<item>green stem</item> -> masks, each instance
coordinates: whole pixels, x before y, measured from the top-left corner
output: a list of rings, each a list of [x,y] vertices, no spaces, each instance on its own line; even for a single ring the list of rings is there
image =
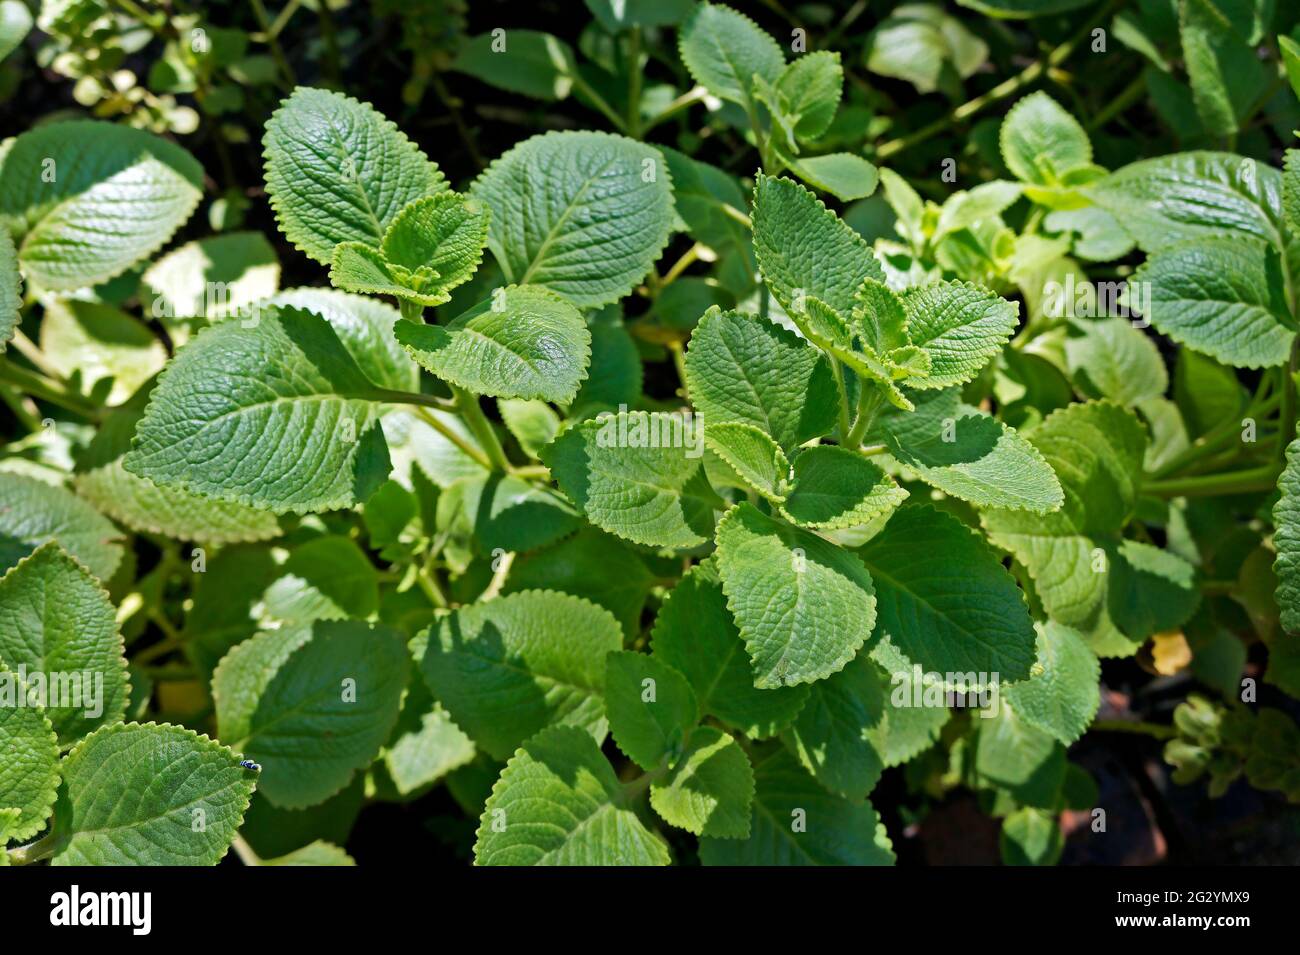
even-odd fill
[[[1113,732],[1146,735],[1158,739],[1170,739],[1177,735],[1173,727],[1147,722],[1119,720],[1097,720],[1092,723],[1088,729],[1101,732]]]
[[[673,359],[674,367],[679,378],[679,394],[683,401],[688,401],[686,370],[684,352],[680,341],[673,340],[666,344],[669,349]]]
[[[25,865],[40,861],[52,855],[55,851],[57,839],[56,834],[53,830],[36,841],[25,846],[16,847],[8,850],[9,863],[16,866]],[[1,847],[0,851],[4,851]]]
[[[845,441],[845,446],[855,450],[861,447],[863,438],[873,422],[881,401],[881,395],[877,389],[868,387],[864,382],[860,382],[857,410],[857,417]]]
[[[7,405],[18,420],[30,433],[38,433],[43,427],[39,412],[27,397],[22,395],[8,384],[0,383],[0,399]]]
[[[844,437],[846,441],[851,430],[848,395],[841,363],[834,357],[828,356],[838,395],[838,422],[840,435]]]
[[[673,100],[658,113],[646,122],[641,130],[643,136],[655,127],[678,113],[688,108],[695,103],[703,101],[707,95],[707,90],[701,86],[697,86]]]
[[[945,131],[954,125],[972,117],[986,108],[1021,91],[1064,62],[1084,38],[1089,36],[1096,23],[1106,19],[1108,15],[1123,4],[1126,0],[1111,0],[1096,18],[1088,18],[1083,27],[1072,36],[1052,50],[1045,59],[1040,59],[1015,76],[959,106],[947,116],[916,131],[881,145],[876,153],[877,159],[884,160]]]
[[[1187,448],[1150,474],[1150,479],[1159,480],[1178,473],[1215,451],[1238,434],[1241,426],[1234,415],[1213,428],[1198,438]],[[1246,410],[1245,417],[1256,417],[1268,414],[1282,402],[1278,396],[1272,396]]]
[[[58,382],[39,374],[22,368],[6,360],[0,360],[0,381],[13,385],[21,391],[39,399],[44,400],[96,422],[101,417],[102,411],[97,405]]]
[[[486,469],[491,470],[492,466],[490,461],[481,449],[468,441],[461,435],[434,415],[426,407],[418,407],[415,412],[427,423],[459,449]]]
[[[1279,470],[1275,462],[1265,465],[1234,472],[1150,481],[1145,483],[1142,489],[1144,493],[1164,497],[1197,496],[1208,496],[1259,492],[1272,490],[1276,483]]]
[[[436,556],[436,551],[431,549],[428,557],[417,571],[416,580],[422,591],[426,596],[436,607],[445,609],[449,606],[446,596],[437,580],[436,573],[433,563]]]
[[[589,85],[575,69],[571,76],[574,91],[582,93],[615,127],[620,132],[626,132],[626,126],[624,121],[602,96]]]
[[[477,395],[456,385],[449,385],[456,400],[457,408],[465,422],[485,453],[491,469],[509,473],[511,467],[495,431],[483,412]]]
[[[1087,124],[1088,130],[1095,130],[1103,127],[1143,98],[1146,90],[1145,76],[1139,75],[1101,109],[1093,117]]]
[[[295,74],[287,59],[276,35],[271,32],[271,22],[262,0],[250,0],[250,4],[262,35],[262,39],[268,44],[272,57],[276,63],[288,88],[292,89],[297,83]]]

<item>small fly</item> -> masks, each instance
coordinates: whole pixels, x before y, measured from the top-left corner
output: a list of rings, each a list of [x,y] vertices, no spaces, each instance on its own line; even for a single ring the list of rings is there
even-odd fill
[[[241,768],[254,771],[260,771],[262,767],[254,761],[245,759],[246,760],[241,760],[239,764]]]

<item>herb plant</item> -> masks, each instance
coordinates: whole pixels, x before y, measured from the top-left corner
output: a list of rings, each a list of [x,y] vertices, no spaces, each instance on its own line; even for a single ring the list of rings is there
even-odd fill
[[[0,863],[215,865],[233,845],[244,863],[351,864],[345,847],[363,803],[454,807],[467,855],[479,865],[891,865],[905,824],[954,791],[975,792],[1009,863],[1050,864],[1062,855],[1061,813],[1087,812],[1095,839],[1106,831],[1096,781],[1067,755],[1089,729],[1155,735],[1181,784],[1208,774],[1212,794],[1236,781],[1300,802],[1300,735],[1284,695],[1300,695],[1300,444],[1295,443],[1300,150],[1279,167],[1210,142],[1103,168],[1089,127],[1025,72],[997,88],[996,173],[961,189],[887,164],[944,131],[924,126],[864,151],[850,69],[957,95],[988,57],[983,16],[959,20],[932,5],[900,5],[848,56],[793,32],[791,50],[739,11],[713,3],[589,3],[588,64],[557,37],[519,29],[466,37],[457,3],[395,11],[415,59],[401,97],[411,107],[451,69],[542,102],[572,96],[615,131],[563,129],[527,135],[461,183],[378,109],[325,83],[288,88],[261,131],[265,200],[309,287],[280,288],[280,255],[262,231],[229,227],[252,203],[238,188],[220,190],[212,234],[173,243],[210,189],[199,161],[162,132],[192,133],[173,96],[193,93],[213,123],[238,110],[231,89],[287,84],[283,50],[251,55],[239,30],[219,32],[220,55],[185,47],[199,19],[96,20],[105,34],[72,29],[75,10],[37,23],[53,40],[79,43],[78,101],[103,117],[37,124],[0,145],[0,391],[15,429],[0,476]],[[1300,85],[1300,48],[1226,2],[1186,0],[1116,17],[1112,30],[1143,56],[1165,62],[1168,37],[1146,21],[1169,5],[1186,88],[1167,61],[1152,89],[1180,91],[1198,129],[1248,131],[1251,104]],[[1104,666],[1194,675],[1167,724],[1099,717]],[[131,24],[156,29],[165,44],[154,94],[121,106],[98,56]],[[701,137],[656,135],[704,108],[744,144],[739,176],[693,156]],[[980,12],[1093,25],[1087,2],[962,2]],[[691,84],[668,100],[642,82],[663,61]],[[886,775],[904,805],[876,805]],[[935,59],[899,57],[907,37]],[[1257,704],[1259,670],[1278,702]],[[616,59],[627,88],[610,93]]]

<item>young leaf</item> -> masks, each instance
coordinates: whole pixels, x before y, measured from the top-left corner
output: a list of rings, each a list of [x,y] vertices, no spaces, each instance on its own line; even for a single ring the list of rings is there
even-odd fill
[[[122,533],[83,500],[65,489],[24,475],[0,472],[0,572],[7,571],[46,542],[55,540],[102,582],[113,578],[123,558]]]
[[[723,506],[706,481],[701,463],[702,435],[689,418],[665,413],[619,412],[568,427],[541,455],[561,488],[594,525],[627,540],[655,547],[690,548],[706,542],[712,534],[715,510]]]
[[[318,804],[343,789],[357,771],[371,764],[394,729],[410,665],[397,631],[356,621],[319,621],[262,633],[238,645],[222,661],[213,675],[212,689],[220,738],[236,751],[262,765],[258,789],[276,806],[292,810]]]
[[[779,747],[754,767],[755,790],[749,836],[744,840],[701,838],[700,861],[709,866],[730,865],[795,866],[808,865],[893,865],[893,849],[874,808],[867,801],[853,801],[829,794],[785,749]]]
[[[787,454],[811,438],[830,433],[835,428],[836,388],[827,358],[786,329],[743,313],[709,310],[700,321],[692,335],[685,359],[687,388],[693,404],[709,426],[731,422],[749,424],[769,434]]]
[[[1063,847],[1063,837],[1057,817],[1054,813],[1030,807],[1023,807],[1004,818],[999,840],[1000,853],[1004,864],[1016,866],[1035,865],[1053,865],[1059,860]]]
[[[679,34],[679,50],[681,58],[694,80],[715,96],[741,105],[754,111],[754,75],[769,83],[776,83],[784,66],[784,56],[778,44],[749,18],[727,6],[705,2],[699,5],[684,24]]]
[[[205,330],[175,357],[161,377],[138,428],[135,446],[123,461],[127,470],[154,482],[274,511],[302,513],[348,507],[365,500],[388,476],[391,469],[386,443],[378,424],[380,391],[368,381],[324,318],[296,307],[263,308],[253,329],[228,321]]]
[[[711,715],[755,738],[771,737],[792,720],[808,698],[808,686],[756,689],[742,639],[727,605],[715,565],[711,560],[693,567],[671,590],[656,619],[651,639],[654,656],[683,673],[694,688],[702,713]]]
[[[944,388],[969,381],[1003,348],[1017,327],[1019,306],[971,283],[949,281],[909,288],[902,295],[910,341],[930,355],[930,370],[928,375],[913,382],[915,387],[923,389]]]
[[[523,741],[550,724],[579,726],[599,742],[608,730],[603,699],[606,654],[622,647],[622,632],[616,620],[606,611],[582,599],[553,591],[524,591],[463,608],[440,618],[411,642],[411,651],[434,696],[481,749],[497,759],[507,758]]]
[[[803,765],[827,790],[853,800],[865,799],[877,782],[884,768],[883,762],[871,739],[871,730],[880,726],[886,706],[886,694],[879,670],[866,654],[859,654],[843,670],[811,686],[808,701],[784,737]]]
[[[722,585],[753,664],[754,686],[763,689],[814,682],[842,669],[870,635],[876,616],[876,601],[871,578],[858,558],[810,532],[783,523],[761,513],[751,504],[743,503],[730,510],[717,527],[717,556]]]
[[[650,804],[663,819],[698,836],[713,838],[747,838],[750,833],[750,808],[754,793],[753,771],[746,753],[732,736],[710,726],[702,726],[692,730],[685,753],[676,761],[667,777],[651,784]]]
[[[4,846],[7,841],[25,841],[43,830],[54,806],[59,779],[59,742],[55,731],[41,706],[31,704],[24,695],[29,690],[17,672],[7,671],[0,665],[0,750],[6,755],[0,766],[0,802],[16,814],[0,834],[0,855],[4,855]]]
[[[838,52],[821,50],[808,53],[799,57],[785,67],[777,79],[775,87],[789,113],[794,119],[794,133],[802,140],[815,140],[827,131],[838,109],[843,87],[843,71]]]
[[[263,143],[266,162],[266,188],[281,229],[292,244],[317,262],[329,265],[337,244],[352,241],[378,248],[389,225],[412,200],[447,189],[444,176],[399,129],[370,106],[337,92],[299,86],[267,122]]]
[[[854,292],[854,303],[850,313],[855,331],[877,355],[885,354],[895,349],[909,345],[906,308],[897,294],[883,282],[867,277]]]
[[[1156,329],[1183,344],[1228,364],[1250,368],[1280,365],[1287,361],[1295,331],[1287,300],[1283,261],[1277,249],[1246,235],[1200,239],[1159,249],[1135,273],[1131,282],[1149,290],[1149,320]]]
[[[0,579],[0,660],[8,670],[26,669],[29,684],[35,676],[41,678],[49,697],[45,711],[63,743],[72,742],[102,725],[122,719],[130,692],[123,645],[109,596],[85,568],[54,543],[46,543]]]
[[[845,317],[853,311],[855,293],[865,277],[884,282],[884,275],[868,243],[805,188],[786,178],[771,178],[760,173],[756,178],[753,215],[754,247],[763,276],[773,295],[787,312],[801,311],[802,296],[811,296],[821,300]]]
[[[794,460],[792,488],[781,507],[782,514],[795,523],[808,527],[832,529],[865,524],[904,501],[908,494],[875,464],[856,452],[836,446],[818,446],[802,450]]]
[[[440,705],[432,701],[421,683],[417,683],[410,688],[393,737],[384,749],[383,764],[398,794],[404,797],[420,792],[456,769],[472,761],[476,752],[473,742],[452,720]]]
[[[12,234],[24,273],[31,282],[49,290],[73,290],[107,281],[156,251],[187,220],[201,199],[203,171],[193,157],[181,147],[144,131],[115,123],[83,120],[45,124],[20,135],[0,155],[0,224]]]
[[[604,694],[611,732],[619,748],[646,771],[655,770],[666,757],[672,763],[681,757],[687,736],[698,722],[699,714],[694,693],[683,675],[654,657],[641,653],[618,651],[607,655]]]
[[[475,182],[470,192],[492,210],[488,245],[511,284],[543,285],[582,307],[599,306],[623,298],[648,273],[666,245],[673,219],[672,186],[662,155],[651,147],[620,136],[594,132],[554,132],[529,138],[500,157]]]
[[[1036,640],[1037,658],[1030,679],[1003,687],[1003,698],[1024,722],[1046,732],[1067,746],[1081,737],[1100,706],[1099,687],[1100,667],[1097,659],[1077,632],[1052,621],[1038,627]]]
[[[900,508],[882,532],[857,552],[876,584],[877,611],[882,633],[911,661],[938,673],[998,674],[1003,682],[1027,678],[1034,660],[1034,628],[1022,593],[993,550],[977,534],[954,517],[927,505]]]
[[[753,425],[733,422],[724,422],[708,426],[705,430],[706,445],[727,463],[748,486],[772,501],[785,500],[790,474],[790,465],[780,447],[763,431]]]
[[[561,428],[561,421],[553,409],[541,400],[499,399],[497,405],[501,418],[524,452],[532,458],[539,458],[541,450],[555,438]]]
[[[479,865],[668,865],[670,858],[666,844],[640,822],[608,762],[590,736],[574,727],[556,726],[545,729],[527,741],[508,762],[485,805],[474,848],[475,863]]]
[[[878,184],[878,169],[865,159],[855,154],[843,152],[837,152],[819,156],[808,156],[789,159],[790,168],[800,178],[846,203],[871,196]]]
[[[552,489],[496,472],[485,472],[456,481],[444,491],[438,502],[439,525],[445,529],[458,524],[475,537],[485,553],[489,554],[498,549],[506,551],[532,551],[550,544],[574,531],[582,521],[570,503]]]
[[[987,414],[961,403],[959,389],[915,393],[915,413],[903,413],[884,407],[869,438],[884,442],[897,461],[915,470],[922,480],[950,495],[982,507],[995,507],[1044,513],[1060,508],[1063,498],[1059,480],[1037,449],[1014,429]]]
[[[541,399],[567,405],[576,395],[589,363],[591,336],[579,311],[561,296],[539,286],[510,286],[446,326],[402,322],[395,326],[396,337],[418,363],[439,377],[473,392],[507,398]]]
[[[56,812],[57,847],[51,865],[150,865],[173,866],[214,865],[224,856],[241,823],[257,778],[242,766],[230,749],[185,728],[170,725],[127,723],[102,728],[75,746],[63,764],[63,783]]]
[[[1168,375],[1158,349],[1153,340],[1125,319],[1116,317],[1092,321],[1077,320],[1072,323],[1072,330],[1078,334],[1067,339],[1065,345],[1066,358],[1071,375],[1080,391],[1088,396],[1109,398],[1129,407],[1136,405],[1145,399],[1163,396],[1168,387]]]
[[[1037,92],[1024,97],[1011,108],[1001,126],[1000,141],[1002,156],[1008,168],[1020,181],[1043,186],[1059,186],[1065,174],[1092,163],[1092,149],[1087,134],[1077,120],[1045,93]]]

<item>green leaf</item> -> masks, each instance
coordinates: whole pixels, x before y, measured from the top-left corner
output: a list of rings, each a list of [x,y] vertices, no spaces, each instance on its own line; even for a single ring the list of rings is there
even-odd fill
[[[22,0],[0,0],[0,62],[8,57],[13,51],[21,46],[22,42],[33,26],[33,18],[31,12]]]
[[[337,244],[352,241],[378,248],[389,225],[403,208],[415,199],[447,189],[443,174],[399,129],[370,106],[337,92],[298,86],[267,121],[263,143],[266,162],[266,188],[282,232],[291,243],[317,262],[329,265]]]
[[[398,794],[408,796],[421,791],[456,769],[472,761],[476,751],[473,743],[440,705],[432,701],[421,683],[410,688],[393,737],[386,746],[383,755],[384,766]]]
[[[1063,847],[1063,838],[1056,814],[1039,809],[1024,807],[1004,818],[999,840],[1000,853],[1004,864],[1016,866],[1035,865],[1053,865],[1059,860]]]
[[[694,0],[586,0],[587,7],[606,30],[616,32],[631,26],[656,26],[680,23],[691,11]]]
[[[24,841],[38,834],[45,826],[54,806],[60,776],[59,743],[54,729],[41,706],[31,704],[25,695],[28,688],[16,672],[7,671],[0,665],[0,748],[6,756],[0,766],[0,802],[17,814],[6,824],[0,824],[0,855],[5,855],[4,846],[7,841]]]
[[[1050,232],[1068,232],[1074,235],[1072,250],[1075,257],[1092,262],[1108,262],[1125,256],[1134,249],[1135,242],[1117,218],[1105,209],[1095,206],[1079,209],[1061,209],[1050,212],[1043,220],[1043,227]]]
[[[446,326],[402,322],[394,327],[397,338],[418,363],[439,377],[473,392],[508,398],[540,399],[565,404],[574,399],[589,363],[591,336],[579,311],[561,296],[539,286],[510,286]]]
[[[816,297],[842,315],[850,315],[855,303],[855,294],[865,277],[884,282],[884,275],[868,243],[805,188],[786,178],[771,178],[760,173],[755,180],[753,217],[754,249],[765,281],[786,312],[800,312],[804,296]]]
[[[692,78],[716,97],[736,103],[753,110],[754,76],[775,84],[784,68],[784,55],[779,45],[749,18],[727,6],[701,2],[679,31],[679,53]]]
[[[793,464],[793,485],[781,509],[782,514],[795,523],[808,527],[832,529],[865,524],[902,503],[908,495],[880,468],[859,453],[837,446],[815,446],[800,452]]]
[[[582,523],[574,508],[554,490],[513,476],[486,472],[456,481],[440,497],[438,505],[439,526],[445,528],[458,523],[481,544],[484,553],[490,554],[494,551],[533,551],[571,533]]]
[[[240,767],[238,759],[228,748],[178,725],[129,723],[103,727],[77,745],[63,763],[63,783],[56,812],[57,847],[50,864],[56,866],[149,865],[172,866],[215,865],[225,855],[239,828],[255,785],[254,774]]]
[[[762,430],[749,424],[722,422],[705,428],[705,440],[707,447],[724,460],[748,486],[774,502],[784,500],[788,489],[790,465],[780,447]]]
[[[1092,200],[1115,216],[1132,235],[1144,252],[1153,253],[1192,239],[1228,239],[1240,233],[1263,240],[1280,249],[1286,247],[1281,208],[1282,178],[1275,168],[1233,154],[1203,151],[1178,153],[1132,163],[1087,186],[1083,190]]]
[[[1286,449],[1286,463],[1278,482],[1280,496],[1273,510],[1273,522],[1276,529],[1273,538],[1277,554],[1273,569],[1277,579],[1276,597],[1283,628],[1289,633],[1300,632],[1300,439],[1292,442]]]
[[[755,738],[772,736],[792,720],[808,698],[808,686],[756,689],[742,639],[730,612],[712,560],[695,566],[673,587],[657,615],[651,638],[653,655],[685,675],[695,691],[701,712],[717,718]]]
[[[1039,626],[1036,639],[1037,658],[1029,679],[1003,687],[1003,698],[1024,722],[1051,735],[1065,745],[1069,745],[1081,737],[1098,710],[1100,703],[1099,685],[1100,667],[1097,658],[1089,649],[1082,636],[1072,629],[1050,622]]]
[[[346,242],[335,246],[329,272],[329,280],[335,287],[353,292],[376,295],[391,295],[401,300],[423,306],[434,306],[445,303],[449,297],[440,291],[441,277],[437,271],[427,267],[411,270],[389,262],[380,251],[362,242]]]
[[[622,647],[622,631],[612,615],[585,600],[567,594],[529,590],[463,608],[441,617],[412,641],[411,651],[434,696],[477,745],[495,758],[506,759],[523,741],[550,724],[579,726],[598,741],[604,738],[607,728],[603,698],[606,654]]]
[[[795,118],[794,133],[802,140],[815,140],[827,131],[838,109],[843,87],[843,71],[838,53],[822,50],[800,56],[784,68],[776,81],[775,87],[790,115]]]
[[[263,309],[254,328],[228,321],[205,330],[171,361],[162,375],[137,430],[135,448],[123,459],[126,470],[157,483],[177,485],[185,490],[275,511],[301,513],[349,507],[363,501],[387,478],[391,467],[382,431],[378,427],[378,389],[367,380],[328,323],[317,314],[288,306]]]
[[[1231,237],[1201,238],[1158,250],[1135,273],[1132,280],[1149,295],[1148,319],[1155,328],[1180,343],[1231,365],[1254,368],[1280,365],[1287,361],[1295,331],[1287,300],[1283,260],[1277,249],[1250,237],[1239,235]]]
[[[1290,149],[1285,152],[1283,179],[1283,205],[1286,222],[1293,233],[1300,232],[1300,149]],[[1296,66],[1300,70],[1300,63]]]
[[[263,860],[260,864],[268,866],[309,866],[314,867],[329,866],[333,867],[342,866],[347,867],[356,865],[355,861],[341,848],[331,843],[317,839],[309,844],[277,858]]]
[[[974,186],[970,191],[961,190],[953,194],[943,204],[932,242],[936,243],[945,236],[977,225],[985,221],[999,216],[1021,196],[1024,190],[1020,183],[1001,180],[994,180]]]
[[[41,676],[48,694],[45,711],[63,743],[71,742],[105,724],[122,720],[130,692],[123,645],[109,596],[85,568],[54,543],[46,543],[0,578],[0,660],[9,669],[25,668],[31,677]],[[56,697],[64,702],[54,706]]]
[[[1038,17],[1066,12],[1088,5],[1091,0],[956,0],[960,6],[979,11],[994,17],[1017,19]]]
[[[1252,44],[1234,29],[1235,24],[1210,0],[1183,0],[1179,5],[1179,33],[1186,67],[1196,108],[1205,128],[1223,134],[1235,132],[1255,101],[1267,87],[1268,78]]]
[[[874,165],[858,155],[845,152],[837,152],[824,155],[794,158],[789,161],[790,169],[803,180],[845,202],[849,202],[871,196],[878,184],[878,171]]]
[[[1003,160],[1016,178],[1023,182],[1052,187],[1061,185],[1064,176],[1071,171],[1092,164],[1092,149],[1087,134],[1077,120],[1045,93],[1035,92],[1018,101],[1006,115],[1000,130],[1000,144]]]
[[[906,311],[908,333],[911,343],[920,347],[930,355],[930,373],[912,382],[916,388],[936,389],[964,383],[974,378],[1008,342],[1018,324],[1018,305],[974,284],[954,280],[905,289],[901,297]]]
[[[17,136],[0,154],[0,226],[7,228],[14,240],[24,275],[34,284],[50,290],[72,290],[109,280],[154,252],[190,217],[201,197],[203,172],[196,160],[181,147],[144,131],[113,123],[81,120],[46,124]]]
[[[864,734],[886,768],[901,765],[932,746],[950,717],[945,691],[932,706],[926,698],[926,690],[933,683],[923,669],[905,658],[893,645],[886,641],[876,645],[870,655],[886,701],[878,720],[865,728]]]
[[[1106,318],[1091,321],[1077,320],[1070,325],[1076,335],[1066,340],[1065,351],[1070,373],[1081,393],[1089,397],[1109,398],[1131,408],[1145,399],[1163,396],[1168,387],[1169,381],[1164,362],[1154,341],[1124,318]]]
[[[590,736],[574,727],[549,727],[528,740],[507,763],[485,806],[474,849],[477,865],[667,865],[670,860],[667,845],[640,822],[612,769]]]
[[[784,524],[759,512],[752,504],[742,503],[728,512],[717,527],[717,556],[722,586],[754,667],[754,685],[760,689],[814,682],[842,669],[869,637],[876,618],[876,601],[871,578],[858,558],[810,532]]]
[[[1134,510],[1147,442],[1144,428],[1131,412],[1107,400],[1073,404],[1054,413],[1033,431],[1029,439],[1058,474],[1066,498],[1061,510],[1043,515],[990,508],[980,517],[992,543],[1010,552],[1026,567],[1049,618],[1083,633],[1091,649],[1100,655],[1128,655],[1147,634],[1125,634],[1115,622],[1109,597],[1112,564],[1124,557],[1118,550],[1119,534]]]
[[[942,89],[955,98],[960,91],[960,79],[969,77],[988,60],[988,47],[983,41],[938,5],[917,3],[898,6],[868,37],[865,58],[867,68],[874,73],[908,81],[922,94]]]
[[[550,406],[539,400],[499,399],[497,405],[501,418],[524,452],[532,458],[538,458],[541,450],[555,438],[561,427],[560,418]]]
[[[685,228],[693,238],[716,250],[725,251],[733,245],[741,256],[749,257],[749,230],[735,213],[743,213],[747,198],[737,179],[717,167],[695,160],[671,148],[660,147],[671,175],[676,210]]]
[[[17,252],[7,231],[0,227],[0,354],[5,351],[8,342],[12,337],[20,322],[23,297],[23,284],[19,269]]]
[[[559,100],[569,95],[577,70],[572,50],[568,45],[551,34],[529,30],[499,30],[469,38],[462,45],[451,68],[495,87],[545,101]]]
[[[784,737],[803,765],[827,790],[853,800],[865,799],[879,779],[884,767],[883,761],[872,740],[872,730],[880,727],[886,706],[886,694],[879,670],[866,654],[859,654],[843,670],[811,686],[808,701]]]
[[[163,344],[146,325],[126,313],[108,305],[71,299],[61,300],[51,298],[46,301],[40,329],[39,345],[50,367],[60,376],[77,382],[84,393],[102,395],[108,404],[121,404],[162,368],[168,357]]]
[[[877,616],[882,633],[910,660],[928,670],[943,673],[998,674],[1002,682],[1026,678],[1034,661],[1035,634],[1024,596],[991,547],[978,534],[951,515],[926,505],[901,508],[892,516],[883,531],[857,552],[876,584]]]
[[[650,804],[663,819],[698,836],[713,838],[747,838],[750,833],[750,808],[754,793],[754,778],[748,756],[732,736],[710,726],[701,726],[691,733],[686,751],[674,765],[667,777],[651,784]]]
[[[1300,44],[1288,37],[1280,35],[1278,41],[1285,70],[1291,86],[1297,97],[1300,97]]]
[[[190,323],[210,322],[245,313],[253,303],[275,294],[279,285],[280,265],[274,248],[260,232],[247,231],[218,235],[187,243],[167,253],[152,264],[141,277],[141,298],[145,315],[159,319],[172,331]]]
[[[580,307],[591,307],[613,302],[625,296],[645,277],[667,244],[673,217],[672,184],[661,153],[651,147],[620,136],[602,133],[565,131],[534,136],[511,149],[489,167],[472,186],[471,193],[492,210],[488,245],[510,283],[541,285],[559,293]]]
[[[624,539],[654,547],[687,548],[702,544],[712,536],[715,509],[723,506],[706,481],[702,466],[702,429],[689,417],[665,413],[623,412],[601,416],[569,427],[541,455],[560,487],[592,523]]]
[[[280,624],[303,623],[321,619],[367,618],[378,610],[378,576],[368,556],[351,538],[340,535],[324,535],[295,546],[279,569],[279,575],[266,589],[262,599],[264,619]]]
[[[83,500],[61,487],[18,474],[0,472],[0,571],[7,571],[47,541],[55,540],[101,581],[108,581],[114,576],[124,556],[121,532]]]
[[[399,632],[354,621],[319,621],[262,633],[236,646],[222,661],[213,675],[212,687],[220,738],[238,752],[260,764],[259,791],[275,806],[296,810],[322,802],[344,788],[356,773],[375,760],[396,723],[409,665]]]
[[[755,790],[749,836],[745,840],[701,838],[700,860],[708,866],[731,865],[787,866],[820,865],[892,865],[894,853],[877,814],[869,802],[848,800],[828,793],[785,749],[777,749],[754,767]]]
[[[607,655],[604,694],[611,732],[620,749],[645,770],[654,770],[667,758],[671,764],[681,757],[687,736],[699,721],[699,713],[693,690],[684,676],[665,663],[647,654],[618,650]]]
[[[558,590],[585,598],[609,611],[621,622],[626,639],[631,640],[639,633],[642,610],[655,579],[646,564],[630,546],[594,528],[585,527],[551,547],[517,556],[511,566],[503,592],[507,593],[532,589]]]
[[[708,311],[700,321],[692,335],[685,359],[687,387],[692,403],[709,426],[732,422],[752,425],[770,435],[787,454],[811,438],[829,433],[835,426],[837,391],[827,358],[787,329],[739,312]]]
[[[1066,769],[1065,748],[1049,734],[1026,723],[1010,707],[1002,706],[991,710],[982,710],[974,722],[978,724],[974,768],[977,779],[981,782],[1005,790],[1019,803],[1040,808],[1050,808],[1057,804]]]
[[[959,389],[916,393],[914,414],[884,408],[869,438],[883,441],[897,460],[917,472],[920,478],[943,492],[982,507],[997,507],[1042,513],[1059,508],[1063,499],[1059,481],[1052,469],[1033,445],[1008,425],[960,401]]]

